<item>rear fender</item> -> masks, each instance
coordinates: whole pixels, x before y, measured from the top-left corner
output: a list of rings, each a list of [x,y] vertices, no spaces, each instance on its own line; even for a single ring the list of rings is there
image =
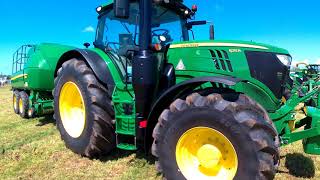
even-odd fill
[[[69,51],[62,55],[57,64],[54,74],[55,78],[57,76],[57,72],[60,67],[61,67],[63,63],[69,60],[74,58],[84,60],[89,67],[91,68],[98,80],[108,87],[108,90],[112,92],[115,86],[115,83],[112,76],[111,72],[103,58],[101,57],[96,53],[92,51],[83,49],[75,49],[70,51]]]

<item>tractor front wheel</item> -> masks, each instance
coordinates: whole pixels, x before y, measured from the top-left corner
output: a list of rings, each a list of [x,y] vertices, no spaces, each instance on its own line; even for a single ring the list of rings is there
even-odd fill
[[[158,158],[156,164],[159,171],[168,179],[217,179],[222,180],[241,179],[274,179],[276,168],[279,159],[277,143],[277,133],[267,114],[262,107],[246,96],[240,94],[238,99],[232,102],[224,99],[220,94],[213,94],[206,96],[202,96],[196,93],[187,97],[186,100],[178,99],[171,104],[170,108],[163,111],[153,132],[154,142],[152,146],[152,154]]]
[[[114,114],[111,103],[111,98],[108,94],[107,88],[99,82],[91,70],[83,60],[72,59],[62,64],[64,65],[57,71],[57,76],[55,80],[55,87],[53,91],[54,97],[54,116],[56,120],[58,130],[67,147],[78,154],[92,158],[96,158],[111,151],[115,146],[115,132],[112,121]]]

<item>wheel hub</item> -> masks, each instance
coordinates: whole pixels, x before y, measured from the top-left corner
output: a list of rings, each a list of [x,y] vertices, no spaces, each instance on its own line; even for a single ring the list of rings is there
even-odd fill
[[[179,169],[186,179],[205,179],[230,180],[234,178],[236,174],[238,167],[238,160],[237,155],[232,143],[229,140],[229,139],[220,132],[214,129],[207,127],[195,127],[185,132],[179,139],[176,148],[176,159]]]
[[[80,90],[76,84],[72,82],[68,82],[63,85],[63,86],[60,92],[59,102],[59,106],[60,116],[63,126],[66,131],[71,137],[76,138],[80,137],[85,127],[85,107],[83,98]]]
[[[14,94],[13,101],[14,109],[17,110],[17,99],[15,95]]]
[[[23,102],[21,98],[19,100],[19,108],[20,112],[23,112]]]
[[[218,166],[222,157],[222,155],[219,149],[216,147],[210,144],[206,144],[199,148],[199,149],[197,153],[197,157],[199,161],[200,165],[201,166],[205,168],[218,168]]]

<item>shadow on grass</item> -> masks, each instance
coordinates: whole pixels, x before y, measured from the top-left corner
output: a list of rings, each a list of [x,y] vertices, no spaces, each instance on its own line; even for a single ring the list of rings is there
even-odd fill
[[[146,160],[148,164],[152,165],[155,164],[155,158],[153,156],[142,151],[128,151],[117,149],[116,149],[111,152],[111,153],[106,155],[99,158],[99,160],[103,162],[112,161],[116,161],[123,158],[127,157],[133,154],[137,154],[136,155],[135,159],[141,159]]]
[[[56,123],[53,117],[53,115],[46,115],[46,116],[39,118],[39,123],[35,126],[41,126],[39,127],[44,126],[48,124],[54,124],[55,126]]]
[[[297,177],[307,178],[311,178],[315,176],[315,166],[313,161],[311,158],[307,157],[300,153],[290,153],[292,154],[288,154],[284,157],[286,158],[285,165],[285,167],[289,170],[289,174],[290,174]]]

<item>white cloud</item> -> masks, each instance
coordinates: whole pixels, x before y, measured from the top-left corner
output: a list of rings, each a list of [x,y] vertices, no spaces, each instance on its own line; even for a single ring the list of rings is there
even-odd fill
[[[320,64],[320,59],[319,57],[316,61],[316,64]]]
[[[86,33],[90,33],[95,32],[95,28],[91,26],[87,26],[89,27],[85,27],[82,32]]]

